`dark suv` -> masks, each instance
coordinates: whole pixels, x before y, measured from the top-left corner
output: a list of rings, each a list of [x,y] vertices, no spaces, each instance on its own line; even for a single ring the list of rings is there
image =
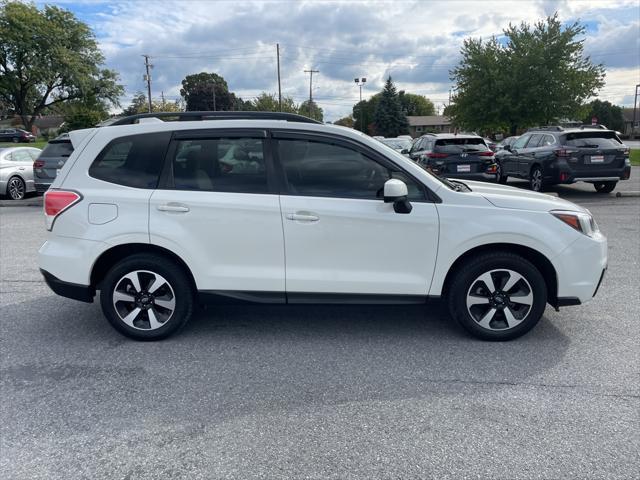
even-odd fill
[[[497,179],[494,153],[486,144],[484,139],[478,135],[460,134],[427,134],[417,139],[413,144],[409,154],[410,158],[424,168],[442,177],[453,177],[463,179],[487,181],[495,182]]]
[[[592,183],[599,193],[608,193],[613,191],[618,181],[629,179],[630,173],[629,148],[624,145],[614,131],[599,127],[584,126],[576,128],[546,127],[532,129],[523,135],[510,146],[497,153],[498,174],[500,183],[505,183],[509,176],[528,179],[532,190],[541,191],[552,184],[569,184],[580,181]]]
[[[36,160],[33,165],[35,187],[37,192],[41,193],[46,191],[56,177],[58,172],[63,166],[68,158],[74,150],[70,140],[69,135],[65,133],[50,141]]]

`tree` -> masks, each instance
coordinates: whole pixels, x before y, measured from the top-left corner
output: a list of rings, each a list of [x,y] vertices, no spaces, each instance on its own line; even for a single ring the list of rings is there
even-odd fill
[[[583,40],[579,39],[585,32],[585,27],[576,22],[565,27],[555,14],[531,26],[524,22],[517,26],[511,25],[503,31],[507,43],[501,43],[494,37],[487,41],[479,39],[466,39],[461,51],[462,59],[457,67],[451,71],[451,78],[457,85],[452,104],[447,111],[457,125],[474,130],[508,129],[513,135],[519,129],[535,125],[543,125],[565,118],[574,118],[579,115],[585,99],[594,96],[604,83],[604,66],[592,64],[589,57],[583,56]]]
[[[30,130],[36,117],[44,111],[58,105],[91,96],[117,106],[119,97],[124,91],[121,85],[117,85],[118,77],[116,72],[103,68],[104,58],[88,25],[80,21],[69,11],[48,4],[40,11],[35,5],[5,0],[0,6],[0,99],[19,115],[26,129]]]
[[[186,111],[220,111],[237,110],[239,106],[244,106],[244,101],[230,92],[227,83],[222,76],[215,73],[202,72],[197,74],[187,75],[182,81],[182,87],[180,91],[181,96],[186,100]]]
[[[279,112],[280,108],[277,94],[271,94],[263,92],[251,102],[251,110],[260,111]],[[284,96],[282,99],[282,112],[291,113],[298,113],[299,108],[291,97]]]
[[[353,117],[349,115],[341,118],[333,122],[335,125],[346,126],[344,127],[354,128],[354,121]]]
[[[402,134],[406,134],[408,130],[408,122],[406,116],[403,112],[398,94],[390,76],[389,75],[374,114],[375,129],[378,135],[389,137],[396,137]]]
[[[607,101],[602,101],[596,99],[585,106],[586,114],[582,117],[585,124],[591,124],[592,118],[596,117],[599,124],[605,125],[609,128],[618,131],[624,131],[624,120],[622,108],[618,106],[614,105]]]
[[[64,120],[64,124],[61,131],[70,131],[85,128],[90,128],[109,118],[109,110],[107,104],[94,96],[88,96],[84,98],[63,103],[51,108],[49,113],[62,115]]]
[[[298,111],[299,114],[312,118],[321,122],[323,121],[323,109],[318,106],[316,102],[307,100],[300,104]]]
[[[401,106],[404,113],[408,116],[425,116],[436,115],[435,105],[430,100],[423,96],[406,92],[402,90],[398,94]]]
[[[133,98],[131,104],[123,110],[122,114],[126,116],[144,113],[148,113],[149,107],[146,95],[142,92],[137,92]],[[181,112],[182,110],[178,101],[166,102],[152,100],[152,112]]]

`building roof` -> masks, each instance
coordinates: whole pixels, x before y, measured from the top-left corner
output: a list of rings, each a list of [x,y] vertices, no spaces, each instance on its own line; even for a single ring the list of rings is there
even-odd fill
[[[59,128],[64,122],[64,117],[59,115],[50,115],[46,116],[37,117],[34,122],[35,126],[41,129],[55,128]]]
[[[451,125],[451,120],[447,117],[439,115],[434,115],[430,116],[407,116],[408,121],[410,126],[430,126],[447,125]]]

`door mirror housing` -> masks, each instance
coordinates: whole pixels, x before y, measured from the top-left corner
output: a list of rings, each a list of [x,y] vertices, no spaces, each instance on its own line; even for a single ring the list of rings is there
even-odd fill
[[[407,149],[402,149],[400,153],[404,155],[405,155],[409,154],[409,150]]]
[[[406,185],[403,181],[396,179],[390,179],[385,182],[383,191],[384,201],[386,203],[393,203],[394,210],[396,213],[407,214],[411,212],[412,206],[408,199],[408,190]]]
[[[512,147],[510,145],[506,145],[506,143],[503,147],[503,150],[511,152],[512,151]]]

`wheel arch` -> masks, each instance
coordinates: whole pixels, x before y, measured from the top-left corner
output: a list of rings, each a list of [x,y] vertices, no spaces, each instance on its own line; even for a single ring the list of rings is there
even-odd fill
[[[179,256],[167,249],[156,245],[140,243],[131,243],[114,246],[102,253],[98,258],[92,267],[90,279],[90,285],[96,289],[100,289],[100,284],[111,267],[118,262],[132,255],[143,253],[153,254],[170,259],[184,270],[188,277],[195,292],[196,289],[196,282],[191,270],[185,262]]]
[[[456,271],[460,269],[468,259],[483,253],[496,252],[506,252],[519,255],[532,263],[541,273],[546,283],[548,296],[547,300],[552,306],[557,307],[558,299],[558,279],[556,269],[548,258],[543,254],[533,248],[522,245],[506,243],[491,243],[474,247],[461,254],[452,264],[447,273],[443,285],[442,291],[445,295],[455,275]]]

